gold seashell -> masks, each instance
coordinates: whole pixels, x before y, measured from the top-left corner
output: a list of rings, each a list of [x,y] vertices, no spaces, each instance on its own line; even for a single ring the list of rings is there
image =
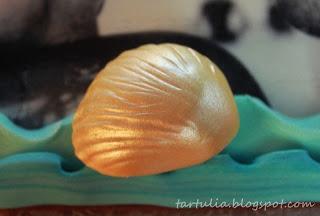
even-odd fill
[[[232,92],[222,72],[209,59],[190,48],[174,44],[163,44],[159,45],[145,45],[138,48],[124,52],[108,64],[97,76],[88,89],[76,112],[73,123],[73,143],[77,157],[89,167],[103,174],[118,177],[140,176],[160,173],[190,166],[204,162],[221,151],[232,139],[237,133],[239,126],[239,118]]]

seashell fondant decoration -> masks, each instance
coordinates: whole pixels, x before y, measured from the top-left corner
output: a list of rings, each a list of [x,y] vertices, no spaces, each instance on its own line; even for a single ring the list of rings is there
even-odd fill
[[[73,133],[72,138],[76,156],[89,167],[105,175],[121,177],[140,176],[162,173],[190,166],[204,162],[220,152],[235,136],[239,127],[239,116],[231,90],[222,72],[206,57],[188,47],[174,44],[163,44],[157,45],[149,44],[125,52],[109,63],[97,76],[88,89],[76,112],[73,123]]]

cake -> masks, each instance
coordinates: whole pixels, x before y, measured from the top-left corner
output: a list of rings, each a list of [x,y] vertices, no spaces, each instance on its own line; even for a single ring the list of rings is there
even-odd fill
[[[198,199],[209,202],[213,198],[216,203],[228,205],[242,199],[249,202],[312,201],[318,201],[320,197],[316,192],[319,185],[317,181],[320,167],[316,161],[320,150],[317,144],[320,140],[320,116],[318,115],[303,119],[290,118],[273,110],[260,99],[252,95],[239,95],[236,91],[235,100],[240,118],[240,128],[236,137],[222,152],[211,159],[194,166],[163,173],[136,177],[124,178],[105,176],[85,166],[75,155],[72,143],[72,129],[73,115],[68,116],[56,122],[38,129],[29,130],[21,128],[14,123],[5,115],[0,115],[0,135],[2,143],[0,166],[0,208],[15,208],[39,205],[73,205],[78,206],[89,205],[97,205],[134,204],[151,205],[174,208],[186,206]],[[51,47],[54,52],[47,56],[53,56],[62,47]],[[230,81],[231,89],[235,88]],[[80,43],[72,48],[78,48]],[[224,68],[216,62],[219,68]],[[21,57],[15,60],[22,61]],[[216,61],[208,55],[211,60]]]

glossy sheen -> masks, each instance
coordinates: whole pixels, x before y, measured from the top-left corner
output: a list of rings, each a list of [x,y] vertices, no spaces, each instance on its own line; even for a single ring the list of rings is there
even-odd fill
[[[187,47],[171,44],[162,44],[160,45],[146,45],[123,53],[104,68],[98,75],[89,88],[76,113],[73,124],[73,134],[72,139],[76,154],[86,165],[105,175],[124,177],[156,174],[198,164],[207,160],[222,150],[232,139],[236,135],[239,125],[239,118],[233,95],[223,74],[208,58]]]

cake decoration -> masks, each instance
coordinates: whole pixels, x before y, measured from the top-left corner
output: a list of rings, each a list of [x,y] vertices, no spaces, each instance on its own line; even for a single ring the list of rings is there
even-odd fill
[[[87,165],[102,174],[113,176],[124,177],[149,175],[161,173],[187,167],[204,162],[220,152],[235,136],[239,127],[239,117],[233,95],[226,79],[220,69],[206,57],[191,48],[175,44],[167,44],[153,45],[149,44],[125,52],[109,63],[97,76],[88,89],[76,112],[73,124],[73,134],[72,138],[76,156]]]
[[[304,119],[292,119],[272,110],[259,100],[248,96],[235,96],[236,101],[240,116],[241,127],[237,136],[223,152],[204,163],[191,167],[162,174],[129,178],[118,178],[102,175],[86,166],[77,166],[71,143],[71,137],[72,115],[42,129],[32,130],[21,129],[15,125],[5,116],[0,114],[0,137],[2,137],[0,163],[0,208],[15,208],[24,206],[61,204],[66,205],[102,205],[125,204],[148,204],[176,208],[177,199],[188,201],[193,201],[195,197],[203,200],[218,198],[218,202],[232,203],[232,199],[269,202],[285,200],[292,201],[320,201],[320,194],[315,192],[319,187],[320,169],[318,152],[320,152],[320,114]],[[292,145],[294,139],[300,146]],[[73,169],[65,170],[66,166]]]

